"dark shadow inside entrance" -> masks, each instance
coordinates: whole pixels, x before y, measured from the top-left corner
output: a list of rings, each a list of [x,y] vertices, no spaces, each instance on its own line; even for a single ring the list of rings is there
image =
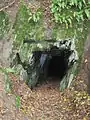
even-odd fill
[[[68,68],[67,58],[66,60],[63,55],[59,56],[52,56],[52,58],[49,62],[48,68],[47,73],[48,71],[48,77],[52,77],[62,79],[66,72]]]
[[[52,54],[51,58],[49,60],[48,65],[45,65],[48,67],[46,68],[47,74],[46,81],[48,81],[48,83],[53,84],[59,86],[61,81],[62,81],[63,77],[68,73],[69,65],[68,67],[69,58],[72,52],[71,53],[70,49],[65,49],[59,50],[58,48],[58,53],[57,55],[57,51],[53,53],[55,54]]]
[[[56,48],[58,47],[53,47],[48,53],[44,51],[45,52],[40,52],[40,56],[39,54],[40,60],[40,64],[44,66],[39,70],[41,70],[40,72],[40,76],[38,82],[37,86],[38,85],[42,85],[44,82],[44,84],[48,84],[48,86],[51,85],[49,86],[54,86],[54,89],[56,86],[56,88],[60,86],[60,83],[65,75],[68,73],[69,65],[68,67],[69,58],[71,54],[72,53],[70,49],[64,49],[66,48],[59,50],[61,49]],[[39,53],[38,51],[37,53]],[[38,54],[37,55],[38,57]]]

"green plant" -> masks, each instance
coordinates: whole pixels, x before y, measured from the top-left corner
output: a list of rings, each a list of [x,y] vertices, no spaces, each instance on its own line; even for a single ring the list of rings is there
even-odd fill
[[[55,22],[58,23],[65,24],[66,26],[66,28],[71,27],[72,27],[72,25],[75,21],[80,22],[84,21],[90,18],[90,2],[89,2],[85,0],[52,0],[51,7],[51,11],[54,17]]]
[[[20,96],[16,96],[16,108],[18,109],[20,106]]]
[[[17,47],[19,50],[20,46],[22,46],[23,41],[25,38],[29,39],[33,38],[31,39],[42,39],[43,35],[43,30],[41,17],[41,13],[40,9],[37,9],[37,11],[33,13],[31,12],[30,8],[26,8],[28,7],[23,4],[20,5],[20,6],[17,14],[15,23],[13,27],[14,29],[14,36],[15,34],[14,42],[14,46],[15,50]]]
[[[4,38],[3,37],[9,29],[9,21],[8,17],[4,11],[0,11],[0,39]]]
[[[11,57],[12,60],[13,58],[16,53],[13,51],[16,50],[20,53],[20,57],[22,61],[23,63],[23,61],[27,61],[31,53],[31,48],[32,50],[33,46],[29,44],[23,44],[23,41],[26,39],[43,40],[44,38],[44,30],[42,17],[41,10],[39,7],[35,12],[31,12],[30,8],[29,8],[25,5],[22,3],[21,4],[18,11],[16,16],[16,20],[13,27],[14,31],[14,37],[13,46],[12,53],[10,57]],[[16,69],[18,68],[17,66]],[[15,60],[14,62],[16,62]]]
[[[15,73],[15,71],[13,69],[9,68],[0,68],[0,72],[4,73],[5,79],[5,89],[6,93],[10,93],[11,91],[11,85],[12,87],[11,81],[8,76],[8,73]]]
[[[39,8],[37,11],[33,13],[29,10],[28,9],[29,16],[28,21],[38,22],[41,18],[42,13]]]

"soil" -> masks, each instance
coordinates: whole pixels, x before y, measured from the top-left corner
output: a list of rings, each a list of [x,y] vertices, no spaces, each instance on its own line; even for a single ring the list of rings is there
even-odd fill
[[[7,94],[4,88],[5,88],[4,74],[0,74],[0,120],[90,120],[90,96],[88,96],[87,91],[87,87],[86,83],[88,83],[88,77],[90,72],[88,68],[87,70],[87,66],[89,66],[90,58],[90,52],[89,48],[87,53],[85,49],[85,53],[80,72],[79,72],[78,76],[74,79],[70,88],[68,90],[68,88],[62,92],[59,91],[59,81],[54,80],[50,80],[45,83],[41,85],[39,85],[32,90],[24,83],[19,80],[19,77],[12,74],[9,74],[9,78],[11,79],[12,85],[12,90],[11,92]],[[6,11],[10,17],[12,24],[14,23],[16,14],[18,9],[19,0],[17,0],[14,5],[6,9]],[[50,0],[47,1],[45,0],[42,1],[38,0],[42,6],[46,11],[44,15],[47,15],[48,11],[49,11],[48,6],[50,4]],[[20,96],[20,101],[21,103],[18,109],[16,106],[16,96]],[[48,22],[50,18],[51,17],[47,18],[45,16],[45,23],[43,24],[47,24],[47,25],[46,29],[51,29],[51,27],[49,28],[48,27],[51,23]],[[6,42],[4,42],[3,47],[1,43],[1,45],[4,50],[1,52],[4,54],[8,52],[8,49],[5,49],[5,46],[4,48]],[[7,58],[4,62],[2,61],[3,65],[2,63],[1,66],[8,66]],[[88,37],[88,42],[90,43],[89,41],[90,37]],[[48,36],[46,33],[47,38],[50,38]],[[85,46],[89,45],[88,44],[87,42]],[[9,34],[8,37],[9,38],[11,34]],[[1,54],[0,52],[0,57],[2,58]],[[11,46],[9,44],[8,48]],[[25,2],[28,2],[28,0],[27,1],[25,0]],[[7,62],[7,64],[5,64],[6,62]]]

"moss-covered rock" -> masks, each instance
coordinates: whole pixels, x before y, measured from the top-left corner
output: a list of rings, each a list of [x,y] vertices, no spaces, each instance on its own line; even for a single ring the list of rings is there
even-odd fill
[[[20,54],[19,64],[22,64],[23,68],[27,71],[28,76],[26,81],[27,83],[30,87],[35,86],[39,79],[38,75],[40,66],[39,61],[36,65],[37,61],[34,65],[33,61],[34,62],[32,55],[33,56],[32,52],[34,51],[43,50],[50,50],[52,45],[55,46],[57,46],[60,50],[64,45],[66,51],[67,47],[69,47],[71,51],[73,51],[71,55],[68,58],[68,64],[71,64],[73,60],[74,60],[73,64],[70,66],[67,72],[60,83],[60,89],[61,91],[66,88],[70,86],[71,82],[76,74],[78,70],[81,60],[83,55],[84,43],[85,42],[88,29],[88,25],[85,24],[89,22],[83,23],[83,22],[79,24],[78,23],[74,23],[71,28],[68,28],[68,29],[64,26],[58,25],[60,24],[55,24],[55,26],[52,30],[52,39],[59,40],[59,43],[56,42],[51,44],[52,43],[48,44],[49,43],[45,42],[42,40],[45,40],[44,34],[43,19],[41,14],[41,10],[39,9],[33,13],[31,12],[30,8],[27,7],[23,4],[21,4],[19,8],[14,26],[14,33],[13,50],[12,51],[14,58],[17,52],[18,53]],[[24,43],[25,38],[26,40],[30,40],[34,39],[36,43],[34,44],[30,44]],[[16,62],[16,58],[12,61],[14,61],[14,65],[19,63]],[[65,44],[61,45],[62,42],[64,41],[66,40]],[[43,41],[40,45],[37,41],[42,41]]]

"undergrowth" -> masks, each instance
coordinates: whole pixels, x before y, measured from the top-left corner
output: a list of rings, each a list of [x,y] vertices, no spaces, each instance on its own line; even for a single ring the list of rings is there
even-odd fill
[[[7,93],[11,93],[12,84],[10,79],[8,75],[10,73],[15,73],[15,71],[13,69],[9,68],[4,68],[0,67],[0,72],[4,74],[4,78],[5,82],[4,80],[5,86],[5,92]]]
[[[3,38],[8,31],[9,29],[9,19],[5,12],[4,11],[0,11],[0,40]]]
[[[20,45],[22,45],[24,39],[29,39],[42,40],[44,38],[44,34],[43,30],[44,31],[42,23],[42,16],[41,9],[39,9],[34,13],[31,12],[30,8],[28,8],[23,4],[20,5],[20,6],[17,14],[15,23],[13,27],[15,31],[14,34],[15,35],[14,40],[14,45],[17,49],[19,47],[20,49]]]
[[[72,24],[76,21],[78,23],[79,23],[88,19],[90,19],[90,2],[86,0],[70,0],[72,1],[68,0],[52,0],[51,9],[51,11],[54,17],[54,21],[57,23],[63,24],[67,27],[66,28],[74,26]]]

